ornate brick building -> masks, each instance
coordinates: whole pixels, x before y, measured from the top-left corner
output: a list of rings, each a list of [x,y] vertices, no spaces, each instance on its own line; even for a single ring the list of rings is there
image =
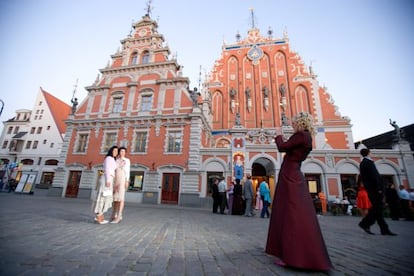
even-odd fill
[[[229,181],[241,177],[246,173],[251,173],[256,183],[265,178],[273,191],[275,186],[282,159],[274,143],[275,133],[283,133],[288,136],[293,132],[290,123],[292,116],[302,111],[311,113],[315,119],[317,133],[314,138],[314,149],[302,167],[308,182],[311,195],[323,191],[330,199],[347,194],[351,198],[355,196],[356,180],[360,160],[359,151],[354,148],[350,120],[340,114],[326,88],[320,86],[311,68],[306,67],[299,55],[291,50],[287,33],[281,38],[273,38],[270,30],[265,37],[254,25],[243,39],[238,33],[233,44],[223,45],[221,57],[217,60],[200,93],[188,89],[189,79],[182,76],[181,67],[170,53],[162,35],[157,32],[158,23],[146,15],[133,25],[133,33],[121,41],[122,48],[111,56],[112,62],[103,69],[93,85],[87,87],[88,95],[66,122],[67,130],[57,171],[49,194],[70,197],[94,197],[99,171],[108,148],[114,144],[126,146],[131,163],[130,186],[126,196],[127,201],[150,203],[166,203],[187,206],[205,206],[210,204],[210,190],[213,177],[223,176]],[[403,146],[396,150],[374,150],[373,155],[379,170],[387,181],[414,187],[414,178],[401,170],[408,161],[412,165],[412,152]]]

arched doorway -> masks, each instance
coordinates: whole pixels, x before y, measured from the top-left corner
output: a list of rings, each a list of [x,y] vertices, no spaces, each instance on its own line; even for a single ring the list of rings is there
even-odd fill
[[[253,161],[251,170],[252,172],[252,177],[253,187],[255,191],[258,186],[262,181],[266,181],[269,185],[272,198],[273,197],[275,188],[275,177],[274,179],[275,166],[273,162],[269,159],[265,157],[261,157]]]

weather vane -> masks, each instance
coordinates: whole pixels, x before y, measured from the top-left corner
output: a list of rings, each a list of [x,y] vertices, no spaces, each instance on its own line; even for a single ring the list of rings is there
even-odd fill
[[[151,12],[153,8],[151,5],[152,4],[152,0],[148,0],[146,3],[147,7],[146,8],[146,13],[149,17],[151,14]]]

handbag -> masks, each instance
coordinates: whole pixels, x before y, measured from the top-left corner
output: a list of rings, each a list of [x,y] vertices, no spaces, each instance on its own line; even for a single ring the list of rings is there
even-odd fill
[[[112,194],[112,190],[110,189],[104,189],[102,193],[102,196],[107,197],[107,196],[111,196]]]

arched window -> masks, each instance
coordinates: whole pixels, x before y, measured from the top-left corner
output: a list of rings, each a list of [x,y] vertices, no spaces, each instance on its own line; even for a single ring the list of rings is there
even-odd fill
[[[136,52],[131,55],[130,65],[132,65],[137,64],[138,60],[138,55]]]
[[[58,160],[54,159],[50,159],[45,161],[45,165],[56,165],[54,166],[58,165]]]
[[[21,159],[21,163],[24,165],[33,165],[34,161],[31,159],[23,159],[22,161]]]
[[[142,56],[142,64],[148,64],[150,60],[150,55],[148,51],[145,51]]]

